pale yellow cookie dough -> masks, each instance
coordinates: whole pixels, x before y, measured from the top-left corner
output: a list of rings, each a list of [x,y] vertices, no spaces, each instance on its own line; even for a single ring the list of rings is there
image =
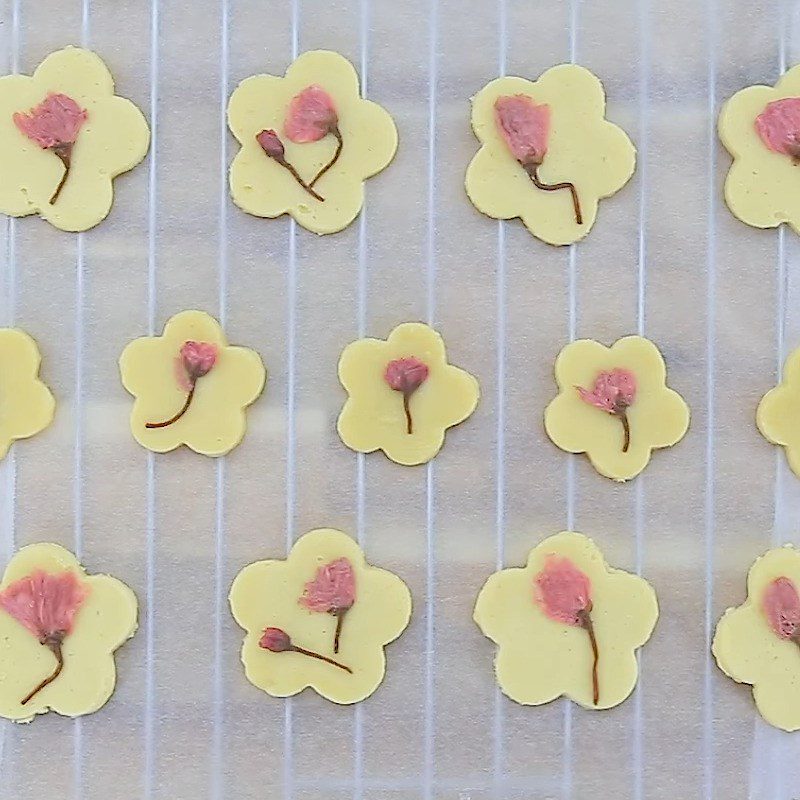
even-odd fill
[[[762,606],[765,589],[775,578],[788,577],[796,586],[800,586],[800,553],[790,545],[770,550],[754,562],[748,574],[746,601],[740,606],[727,609],[718,623],[712,646],[712,651],[720,669],[735,681],[752,685],[754,699],[759,713],[769,724],[787,731],[800,730],[800,650],[796,642],[780,638],[770,627]]]
[[[784,448],[789,465],[794,473],[800,477],[800,420],[800,347],[789,355],[784,365],[781,382],[763,397],[757,409],[756,420],[758,428],[767,440]]]
[[[519,218],[533,235],[549,244],[562,245],[574,243],[588,234],[595,222],[599,200],[613,195],[627,183],[635,169],[635,148],[624,131],[605,119],[606,101],[602,84],[590,71],[578,65],[562,64],[548,69],[535,82],[519,77],[503,77],[490,81],[472,100],[472,127],[482,146],[466,170],[466,192],[478,211],[496,219]],[[550,105],[551,127],[547,152],[538,174],[545,183],[572,182],[578,191],[584,223],[577,225],[569,191],[548,192],[537,189],[509,150],[496,127],[494,105],[499,96],[527,95],[536,103]]]
[[[36,342],[28,335],[19,329],[6,328],[0,330],[0,413],[0,458],[4,457],[13,441],[33,436],[47,427],[53,420],[55,409],[55,400],[49,389],[39,378],[41,358]]]
[[[724,186],[724,196],[729,209],[739,219],[749,225],[759,228],[774,228],[786,221],[795,232],[800,232],[800,197],[797,192],[798,169],[790,156],[769,150],[756,132],[755,121],[769,103],[788,97],[800,97],[800,66],[795,66],[784,74],[774,86],[756,85],[740,90],[723,104],[718,121],[719,138],[733,158]]]
[[[446,429],[467,419],[476,408],[479,397],[478,381],[469,373],[448,363],[442,337],[433,329],[423,323],[403,323],[395,328],[386,340],[367,338],[352,343],[345,348],[339,361],[339,379],[349,396],[338,419],[338,432],[345,445],[354,450],[367,453],[380,449],[392,460],[403,465],[417,465],[433,459],[443,445]],[[420,359],[429,369],[428,377],[410,398],[409,406],[413,419],[413,432],[408,434],[402,394],[390,387],[384,376],[389,362],[410,357]]]
[[[150,132],[143,114],[131,101],[115,95],[113,78],[105,64],[95,52],[75,47],[68,47],[48,55],[31,75],[9,75],[0,79],[0,211],[11,216],[23,216],[38,213],[56,227],[66,231],[84,231],[96,225],[108,215],[113,201],[113,178],[137,165],[146,155],[149,145]],[[49,93],[61,93],[73,98],[88,114],[78,134],[72,153],[72,163],[68,178],[55,204],[50,204],[50,198],[65,169],[56,155],[27,138],[13,123],[14,112],[28,112],[44,100]]]
[[[131,589],[119,580],[107,575],[89,575],[72,554],[58,545],[41,543],[22,548],[13,558],[5,570],[0,590],[38,570],[55,574],[71,570],[87,590],[86,598],[75,616],[74,629],[63,641],[64,666],[60,675],[24,706],[19,702],[40,681],[52,673],[55,665],[54,655],[32,633],[0,607],[0,716],[19,722],[29,722],[37,715],[52,710],[69,717],[76,717],[97,711],[110,699],[116,683],[114,652],[137,631],[137,599]]]
[[[241,654],[247,678],[254,685],[275,697],[289,697],[308,687],[335,703],[350,704],[363,700],[375,691],[384,677],[386,666],[384,646],[399,637],[408,625],[412,608],[410,592],[402,580],[392,573],[367,564],[363,553],[354,540],[336,529],[318,529],[303,535],[293,547],[287,559],[262,561],[248,565],[236,577],[230,591],[231,611],[238,624],[247,632]],[[306,585],[321,566],[342,558],[348,560],[355,573],[355,602],[347,613],[342,629],[338,653],[333,653],[332,640],[337,621],[331,614],[308,610],[300,601]],[[258,646],[265,628],[276,628],[284,631],[295,645],[334,659],[352,669],[352,674],[322,661],[294,652],[273,652]]]
[[[503,693],[516,702],[527,705],[540,705],[564,695],[587,709],[606,709],[622,703],[634,689],[638,674],[635,650],[649,639],[658,617],[658,603],[652,587],[640,577],[608,566],[592,540],[576,532],[562,532],[544,540],[531,551],[525,567],[505,569],[490,576],[478,595],[473,617],[483,633],[498,645],[495,666],[496,678]],[[551,556],[566,558],[589,578],[591,589],[591,616],[598,647],[598,704],[593,703],[592,667],[593,657],[587,632],[582,628],[559,622],[547,616],[536,600],[536,578]]]
[[[593,340],[579,340],[564,346],[555,363],[555,378],[560,393],[545,409],[544,422],[547,434],[558,447],[570,453],[586,453],[595,469],[604,476],[619,481],[631,479],[640,473],[649,462],[653,449],[672,446],[683,438],[689,426],[689,409],[682,396],[666,386],[666,367],[662,356],[655,344],[643,337],[627,336],[607,347]],[[627,452],[623,452],[623,430],[619,420],[613,415],[582,401],[576,387],[591,389],[599,373],[623,368],[634,373],[637,385],[636,398],[627,410],[630,432],[630,445]]]
[[[391,116],[378,104],[361,98],[358,76],[351,63],[338,53],[327,51],[310,51],[299,56],[281,77],[265,74],[252,76],[241,82],[230,98],[228,109],[228,126],[242,146],[230,167],[230,188],[234,202],[244,211],[256,216],[272,218],[288,213],[302,226],[319,234],[334,233],[347,227],[359,213],[364,201],[364,181],[389,166],[397,147],[397,131]],[[319,85],[334,99],[344,144],[341,156],[336,165],[313,187],[326,199],[321,203],[303,190],[287,171],[264,153],[255,137],[263,130],[272,129],[279,135],[285,148],[285,157],[308,182],[334,153],[336,143],[332,135],[313,143],[294,144],[283,132],[286,112],[292,98],[310,85]]]
[[[127,345],[119,360],[122,384],[135,399],[130,418],[131,430],[135,439],[145,448],[160,453],[170,451],[184,444],[199,453],[210,456],[222,456],[242,442],[246,429],[246,408],[258,398],[265,386],[266,372],[259,354],[248,348],[229,345],[219,323],[211,316],[201,311],[191,310],[174,315],[167,323],[161,336],[139,338]],[[217,345],[218,355],[213,368],[197,381],[195,394],[188,410],[178,421],[168,427],[148,429],[145,424],[167,419],[180,409],[186,400],[187,392],[176,379],[176,360],[183,345],[187,340]]]

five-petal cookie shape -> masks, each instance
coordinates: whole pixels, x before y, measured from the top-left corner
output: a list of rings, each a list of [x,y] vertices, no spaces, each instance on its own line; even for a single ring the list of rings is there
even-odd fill
[[[261,561],[246,566],[236,577],[229,593],[233,617],[246,632],[241,654],[247,678],[256,686],[274,697],[289,697],[309,687],[335,703],[350,704],[364,699],[375,691],[386,673],[385,645],[399,637],[409,623],[412,600],[407,586],[396,575],[368,564],[356,541],[334,529],[318,529],[305,534],[295,543],[287,559]]]
[[[531,551],[525,567],[502,570],[490,576],[478,595],[473,617],[483,633],[498,645],[494,671],[501,690],[511,699],[524,705],[540,705],[564,695],[587,709],[604,709],[620,704],[634,690],[638,673],[635,651],[649,639],[658,617],[658,603],[652,587],[641,577],[609,567],[593,541],[580,533],[562,532],[544,540]]]
[[[0,458],[4,457],[13,441],[33,436],[43,430],[52,422],[55,410],[55,400],[49,389],[39,378],[41,358],[36,342],[28,335],[19,329],[6,328],[0,330],[0,395]]]
[[[564,347],[555,361],[555,375],[560,394],[547,406],[544,417],[547,434],[558,447],[570,453],[586,453],[595,469],[606,477],[623,481],[638,475],[648,463],[653,449],[672,446],[682,439],[689,426],[689,409],[682,397],[666,385],[666,368],[662,355],[652,342],[640,336],[627,336],[607,347],[593,340],[578,340]]]
[[[784,74],[774,86],[753,85],[739,91],[723,104],[718,121],[718,132],[722,142],[733,158],[724,186],[725,200],[732,213],[743,222],[758,228],[773,228],[785,222],[800,233],[800,197],[796,191],[800,150],[800,66],[795,66]]]
[[[114,94],[114,81],[104,62],[92,51],[74,47],[68,47],[48,55],[31,75],[9,75],[0,79],[0,211],[15,217],[38,213],[56,227],[66,231],[84,231],[96,225],[108,215],[113,201],[113,178],[142,162],[149,146],[150,132],[143,114],[132,102]]]
[[[114,690],[116,679],[114,652],[137,630],[137,600],[130,588],[109,575],[89,575],[72,554],[59,545],[42,543],[25,547],[18,551],[5,570],[0,591],[0,716],[19,722],[26,722],[50,710],[66,716],[75,717],[96,711],[107,702]]]
[[[120,371],[123,385],[136,399],[129,419],[133,436],[143,447],[158,453],[170,451],[184,444],[199,453],[211,456],[225,455],[240,443],[246,431],[246,409],[262,392],[267,376],[261,357],[249,348],[229,345],[219,323],[212,316],[200,311],[192,310],[179,313],[168,321],[161,336],[139,338],[127,345],[120,358]]]
[[[288,212],[301,226],[319,234],[334,233],[348,226],[358,214],[364,202],[364,181],[389,165],[397,149],[397,131],[391,116],[380,106],[361,97],[358,76],[351,63],[338,53],[327,51],[310,51],[299,56],[281,77],[263,74],[246,78],[231,95],[228,108],[228,125],[241,146],[230,167],[230,188],[234,202],[245,211],[256,216],[273,218]]]
[[[756,420],[759,430],[768,441],[784,447],[788,463],[795,474],[800,476],[800,418],[800,347],[789,355],[785,362],[781,382],[763,397],[757,409]]]
[[[595,223],[599,200],[618,192],[632,176],[635,166],[635,148],[623,130],[605,119],[605,93],[599,80],[585,68],[571,64],[562,64],[549,69],[534,82],[520,77],[503,77],[490,81],[472,100],[472,127],[482,146],[466,170],[466,192],[478,211],[496,219],[519,218],[534,236],[553,245],[570,244],[584,237]]]
[[[770,550],[756,560],[750,569],[747,580],[747,598],[741,606],[727,609],[718,623],[712,645],[712,651],[721,670],[735,681],[752,685],[753,696],[759,712],[770,724],[787,731],[800,730],[800,593],[800,552],[790,545]]]
[[[435,330],[422,323],[403,323],[395,328],[386,340],[367,338],[348,344],[339,360],[339,379],[349,396],[338,419],[338,432],[344,444],[356,451],[367,453],[380,449],[392,460],[402,465],[417,465],[431,460],[442,448],[446,429],[467,419],[475,409],[479,398],[479,384],[471,374],[448,363],[442,338]]]

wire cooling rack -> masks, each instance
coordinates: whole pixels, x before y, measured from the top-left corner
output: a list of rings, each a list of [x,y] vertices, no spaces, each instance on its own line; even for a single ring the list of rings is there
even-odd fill
[[[791,233],[753,230],[731,218],[720,189],[728,160],[714,133],[719,104],[743,85],[774,81],[793,59],[799,8],[787,0],[560,1],[556,0],[291,0],[286,1],[4,0],[0,22],[0,59],[12,71],[30,72],[48,52],[73,42],[99,51],[117,80],[117,92],[134,100],[149,118],[154,140],[146,163],[118,180],[111,218],[87,234],[67,235],[32,217],[2,224],[0,321],[26,328],[43,348],[43,375],[59,399],[55,425],[16,448],[0,465],[0,513],[3,556],[32,541],[55,540],[75,549],[92,571],[108,571],[131,583],[141,600],[141,631],[118,655],[119,687],[104,711],[76,722],[49,715],[28,726],[2,725],[0,797],[366,799],[370,800],[676,798],[777,800],[800,796],[800,740],[760,723],[747,690],[722,677],[708,653],[714,623],[725,607],[742,601],[747,567],[768,546],[797,538],[800,484],[754,429],[754,407],[800,339],[800,249]],[[641,679],[633,697],[612,711],[591,714],[563,701],[526,709],[503,698],[492,681],[492,648],[470,620],[481,581],[498,566],[520,564],[537,539],[567,526],[596,537],[611,563],[645,574],[658,590],[662,615],[653,640],[640,652]],[[388,649],[388,678],[371,699],[353,708],[337,707],[308,692],[281,702],[247,684],[237,657],[242,635],[227,612],[227,586],[244,563],[283,553],[302,532],[325,524],[356,535],[372,561],[400,574],[411,586],[416,607],[410,629]],[[235,145],[225,127],[225,101],[239,80],[258,72],[281,73],[299,51],[336,49],[357,64],[365,94],[391,110],[402,137],[395,163],[368,184],[365,211],[345,233],[319,239],[287,221],[249,218],[229,202],[226,173]],[[637,173],[622,193],[601,204],[597,226],[581,245],[556,250],[531,238],[517,222],[497,223],[476,213],[463,194],[463,173],[477,145],[469,129],[469,96],[500,73],[534,76],[567,59],[588,66],[607,86],[609,118],[626,128],[638,147]],[[247,438],[229,457],[213,461],[185,451],[157,457],[138,448],[126,429],[130,400],[118,382],[116,360],[124,344],[191,306],[219,315],[232,341],[258,348],[269,368],[266,394],[250,411]],[[567,339],[590,337],[608,342],[633,331],[655,339],[667,358],[671,383],[692,405],[691,432],[679,446],[657,454],[644,474],[628,485],[616,486],[547,442],[540,416],[553,391],[552,361]],[[480,376],[483,394],[480,409],[427,468],[401,469],[379,455],[357,457],[339,444],[333,424],[342,401],[335,365],[343,345],[361,335],[381,336],[407,319],[429,320],[445,335],[452,361]]]

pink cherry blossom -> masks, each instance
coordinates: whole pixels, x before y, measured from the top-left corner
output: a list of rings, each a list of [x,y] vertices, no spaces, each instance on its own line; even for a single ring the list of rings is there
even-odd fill
[[[414,357],[407,357],[394,360],[389,362],[385,370],[384,376],[386,381],[393,390],[409,394],[417,390],[428,377],[429,369],[425,363]]]
[[[299,144],[319,141],[338,128],[338,118],[333,98],[320,86],[313,83],[291,99],[283,129],[291,141]]]
[[[13,120],[18,129],[26,136],[45,150],[74,143],[87,114],[72,98],[60,93],[50,93],[40,104],[31,109],[29,113],[17,112],[13,113]]]
[[[800,97],[789,97],[770,102],[760,114],[755,118],[755,128],[764,145],[773,152],[789,155],[794,159],[800,159]]]
[[[576,388],[582,400],[587,403],[612,414],[618,414],[632,404],[635,398],[637,389],[635,375],[626,369],[616,368],[607,372],[600,372],[591,391],[579,386]]]
[[[192,341],[186,341],[180,349],[180,356],[189,379],[195,381],[199,378],[205,376],[215,365],[219,351],[217,345],[212,343]]]
[[[37,568],[33,573],[10,584],[0,594],[0,607],[36,636],[42,644],[54,639],[61,640],[72,631],[75,617],[88,594],[87,586],[80,583],[72,570],[53,575]]]
[[[535,577],[534,599],[547,616],[555,621],[574,626],[585,627],[585,618],[582,612],[591,611],[591,588],[588,576],[580,570],[567,558],[552,554],[547,556],[544,567]]]
[[[303,596],[299,600],[300,604],[311,611],[332,613],[336,613],[350,608],[355,603],[355,574],[352,566],[347,558],[341,557],[318,568],[314,578],[305,585]]]
[[[784,639],[793,639],[798,636],[798,631],[800,627],[800,596],[793,582],[788,577],[778,577],[767,586],[762,599],[762,606],[771,627],[778,636]]]
[[[259,646],[264,649],[274,652],[284,652],[292,649],[292,645],[290,637],[281,629],[272,627],[268,627],[263,632],[263,634],[259,642]]]
[[[275,131],[271,129],[267,129],[261,131],[255,138],[264,151],[268,156],[279,161],[283,160],[285,154],[285,150],[283,144]]]
[[[526,95],[520,95],[498,97],[494,105],[495,122],[499,132],[513,156],[523,165],[536,165],[541,164],[546,154],[550,130],[551,112],[548,104],[538,104]]]

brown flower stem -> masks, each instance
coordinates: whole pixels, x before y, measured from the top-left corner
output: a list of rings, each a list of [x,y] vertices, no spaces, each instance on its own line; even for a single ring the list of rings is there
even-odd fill
[[[333,612],[336,617],[336,625],[334,637],[333,648],[334,653],[339,653],[339,644],[342,626],[343,624],[344,618],[349,608],[341,608],[343,609],[338,609]]]
[[[620,420],[622,424],[624,433],[624,438],[622,450],[623,453],[627,453],[630,445],[630,426],[625,408],[621,408],[616,410],[614,413]]]
[[[179,420],[187,411],[192,401],[195,390],[195,385],[193,385],[188,394],[182,408],[174,416],[167,420],[161,422],[153,423],[149,422],[144,425],[148,429],[163,428],[169,426]]]
[[[56,658],[57,665],[54,671],[47,677],[43,680],[21,701],[21,705],[25,705],[37,694],[43,689],[58,678],[63,668],[64,664],[62,650],[62,640],[61,636],[55,635],[41,643],[48,647]]]
[[[592,609],[591,604],[579,613],[579,624],[588,634],[593,655],[592,679],[593,693],[593,702],[595,706],[599,703],[599,698],[598,666],[599,656],[598,647],[590,614]]]
[[[412,417],[410,411],[410,400],[412,392],[403,392],[403,405],[406,419],[407,427],[407,434],[413,434],[413,422]]]
[[[273,156],[274,160],[288,171],[302,188],[318,201],[324,202],[324,198],[320,195],[308,184],[304,181],[295,168],[295,167],[283,158]]]
[[[313,187],[321,177],[325,174],[335,165],[339,158],[343,147],[343,139],[337,125],[330,131],[337,140],[337,146],[333,156],[329,162],[321,169],[309,184],[310,187]]]
[[[547,184],[542,182],[538,176],[538,170],[541,164],[531,163],[533,164],[521,164],[536,187],[541,190],[546,191],[555,191],[568,188],[571,194],[576,222],[580,226],[583,222],[581,207],[576,188],[572,182],[561,182],[554,184]]]
[[[293,645],[289,648],[290,651],[305,655],[309,657],[314,658],[337,667],[348,672],[348,673],[352,674],[352,670],[351,668],[325,656],[315,652]]]
[[[52,149],[54,153],[61,161],[64,166],[64,171],[60,180],[56,188],[49,201],[51,205],[55,204],[67,179],[70,170],[71,162],[72,143],[56,144]]]

